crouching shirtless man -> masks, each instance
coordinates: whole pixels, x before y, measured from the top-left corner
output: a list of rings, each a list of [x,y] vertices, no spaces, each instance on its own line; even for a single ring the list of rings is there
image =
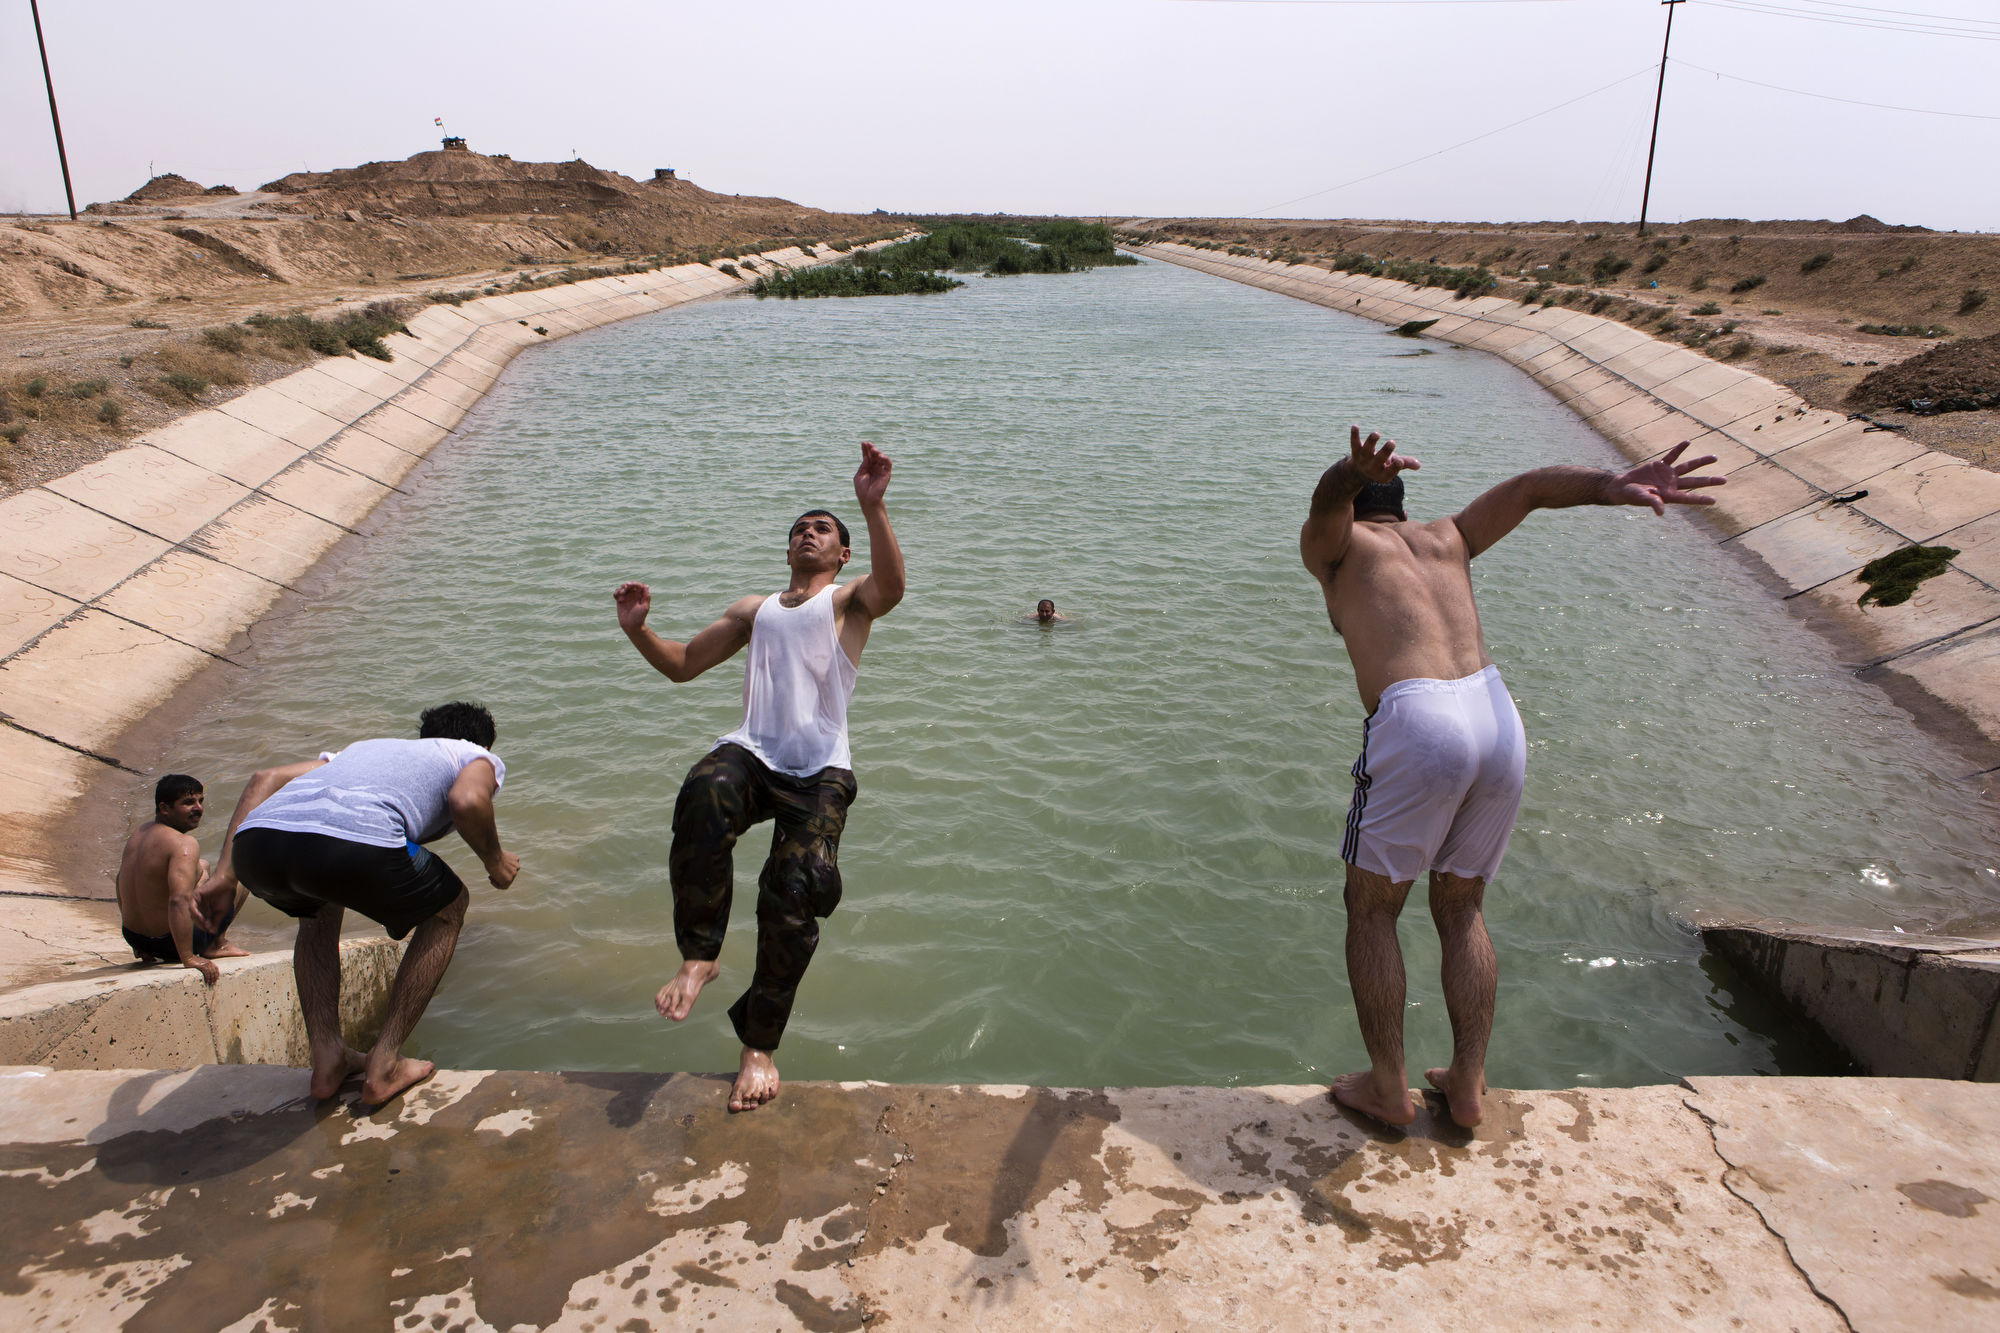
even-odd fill
[[[874,621],[897,606],[904,593],[904,563],[883,502],[892,462],[866,442],[853,486],[869,532],[872,572],[839,586],[834,579],[851,557],[847,526],[825,510],[810,510],[792,524],[787,545],[788,587],[775,595],[743,597],[686,643],[662,639],[645,626],[652,599],[646,584],[625,582],[613,592],[619,624],[646,662],[673,681],[684,684],[747,646],[743,724],[690,769],[676,803],[669,863],[676,937],[684,963],[655,998],[659,1014],[676,1022],[685,1019],[703,986],[715,979],[732,896],[732,848],[741,835],[766,818],[776,822],[772,847],[759,879],[757,956],[750,987],[728,1011],[743,1051],[728,1107],[748,1111],[776,1097],[780,1082],[773,1058],[819,937],[818,921],[832,913],[843,891],[836,859],[845,816],[858,791],[851,768],[846,715],[860,657]]]
[[[1427,1080],[1447,1097],[1453,1121],[1468,1128],[1480,1122],[1484,1059],[1493,1019],[1498,967],[1482,916],[1483,891],[1502,859],[1521,800],[1526,741],[1518,713],[1485,648],[1468,565],[1535,510],[1583,505],[1639,505],[1663,515],[1668,504],[1712,505],[1694,489],[1723,485],[1724,478],[1686,475],[1715,461],[1712,456],[1678,464],[1685,440],[1664,456],[1620,474],[1569,465],[1535,469],[1494,486],[1456,515],[1422,524],[1407,520],[1401,475],[1420,463],[1354,427],[1348,456],[1325,471],[1314,492],[1300,542],[1301,558],[1321,585],[1333,628],[1344,638],[1367,715],[1343,844],[1349,980],[1371,1069],[1338,1077],[1331,1093],[1342,1104],[1394,1126],[1414,1119],[1402,1048],[1405,977],[1396,929],[1407,893],[1418,875],[1429,872],[1429,905],[1442,945],[1442,984],[1455,1044],[1451,1065],[1427,1070]]]

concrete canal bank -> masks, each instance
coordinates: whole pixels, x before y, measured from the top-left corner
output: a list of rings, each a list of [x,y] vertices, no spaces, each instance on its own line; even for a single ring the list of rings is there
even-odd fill
[[[447,1073],[377,1115],[306,1102],[301,1072],[224,1065],[181,1073],[0,1070],[1,1315],[10,1327],[603,1329],[720,1328],[1443,1327],[1874,1329],[1983,1326],[2000,1300],[2000,1177],[1986,1146],[2000,1127],[2000,1102],[1976,1085],[1886,1080],[1698,1079],[1677,1087],[1495,1094],[1485,1126],[1467,1135],[1424,1113],[1406,1134],[1363,1127],[1310,1088],[1049,1089],[806,1084],[752,1115],[727,1115],[725,1081],[688,1075]]]

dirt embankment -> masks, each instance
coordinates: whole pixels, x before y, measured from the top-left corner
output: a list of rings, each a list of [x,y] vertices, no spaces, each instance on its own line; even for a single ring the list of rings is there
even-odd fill
[[[2000,235],[1891,227],[1865,215],[1845,222],[1711,219],[1655,228],[1642,239],[1632,223],[1435,223],[1393,220],[1129,219],[1123,229],[1324,265],[1351,253],[1489,269],[1498,293],[1582,305],[1751,368],[1788,386],[1818,408],[1853,411],[1848,395],[1865,376],[1946,343],[2000,334]],[[1901,400],[1884,400],[1873,415],[1927,446],[2000,470],[2000,408],[1918,415]]]
[[[844,244],[878,238],[896,229],[887,217],[831,213],[776,198],[720,195],[683,180],[640,181],[581,162],[530,163],[454,149],[332,172],[295,174],[248,192],[171,177],[155,178],[121,201],[91,205],[77,223],[57,216],[0,220],[0,495],[73,470],[166,420],[292,370],[302,353],[253,337],[241,352],[201,334],[261,314],[330,314],[390,298],[411,307],[595,268],[711,260],[792,238]]]

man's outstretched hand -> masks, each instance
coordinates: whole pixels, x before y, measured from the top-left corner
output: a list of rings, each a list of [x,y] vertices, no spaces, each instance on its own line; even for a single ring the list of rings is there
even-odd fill
[[[634,581],[627,581],[619,585],[614,591],[614,599],[618,621],[622,630],[632,634],[645,625],[651,606],[650,586]]]
[[[1371,431],[1364,440],[1358,425],[1350,427],[1350,467],[1368,483],[1387,483],[1403,470],[1418,470],[1421,465],[1416,458],[1395,453],[1395,441],[1380,441],[1380,433]]]
[[[1715,498],[1693,494],[1697,489],[1725,485],[1727,478],[1720,476],[1690,476],[1686,474],[1717,462],[1716,456],[1706,456],[1683,463],[1677,461],[1690,442],[1682,441],[1663,456],[1614,477],[1610,483],[1608,503],[1638,505],[1652,508],[1656,514],[1664,514],[1667,504],[1708,505],[1715,503]]]
[[[861,446],[862,459],[854,478],[854,486],[857,499],[863,505],[878,503],[882,500],[890,480],[892,465],[891,460],[871,443],[864,441]]]

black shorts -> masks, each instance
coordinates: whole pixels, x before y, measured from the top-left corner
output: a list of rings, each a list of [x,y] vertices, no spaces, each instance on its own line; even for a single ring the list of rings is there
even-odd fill
[[[465,891],[462,881],[443,859],[412,843],[400,848],[386,848],[313,833],[257,828],[237,833],[231,854],[238,879],[254,895],[295,919],[313,917],[328,903],[354,910],[381,924],[391,938],[402,939],[416,926],[452,903]]]
[[[170,935],[150,936],[139,934],[128,926],[122,926],[123,938],[139,960],[177,964],[181,962],[178,947]],[[202,956],[225,936],[236,914],[233,905],[229,915],[220,925],[220,929],[212,932],[198,924],[193,925],[191,943],[193,955]]]

